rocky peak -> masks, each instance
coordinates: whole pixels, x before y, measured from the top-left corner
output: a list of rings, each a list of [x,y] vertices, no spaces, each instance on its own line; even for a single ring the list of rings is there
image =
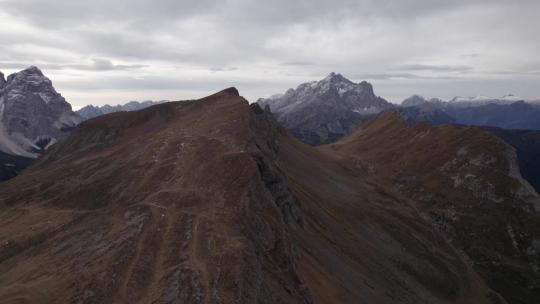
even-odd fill
[[[339,73],[331,72],[330,74],[320,81],[321,82],[327,82],[334,83],[334,84],[343,82],[352,84],[353,82],[343,76]]]
[[[61,99],[65,104],[65,100],[55,90],[50,79],[45,76],[40,69],[34,66],[31,66],[26,69],[8,76],[5,86],[5,91],[11,91],[12,95],[11,97],[15,98],[23,93],[37,93],[41,98],[43,102],[48,103],[51,101]]]
[[[374,92],[372,84],[366,81],[363,81],[358,84],[361,87],[367,92],[374,95]]]
[[[220,93],[233,96],[237,96],[236,97],[240,96],[239,91],[234,87],[229,87],[229,88],[222,90]]]
[[[269,106],[278,121],[282,124],[294,135],[305,142],[311,144],[318,144],[332,142],[356,126],[367,117],[392,108],[392,104],[374,94],[372,85],[365,81],[356,83],[337,73],[333,72],[321,80],[301,84],[295,89],[289,89],[284,95],[275,95],[269,98],[257,100],[263,106]]]
[[[317,82],[313,83],[308,87],[313,87],[321,92],[325,92],[331,90],[337,90],[339,95],[343,95],[345,93],[350,91],[361,92],[367,95],[374,95],[373,87],[369,82],[363,81],[357,84],[338,73],[331,72],[328,76],[321,80]]]
[[[34,77],[34,78],[39,79],[44,77],[46,78],[41,70],[35,66],[31,66],[19,72],[9,75],[7,79],[7,82],[11,82],[16,79],[26,79]]]
[[[415,94],[403,100],[401,105],[404,107],[409,107],[416,106],[427,103],[428,102],[423,96]]]

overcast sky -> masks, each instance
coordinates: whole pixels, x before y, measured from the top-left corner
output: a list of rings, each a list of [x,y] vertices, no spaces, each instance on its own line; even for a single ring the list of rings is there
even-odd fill
[[[510,93],[528,98],[540,97],[540,0],[534,0],[331,0],[274,0],[270,1],[226,0],[183,1],[179,0],[98,0],[88,1],[66,0],[0,0],[0,71],[7,75],[32,64],[40,67],[53,82],[57,90],[76,108],[86,104],[122,103],[129,100],[162,99],[176,100],[203,96],[229,86],[236,86],[249,101],[282,92],[301,83],[321,79],[333,70],[356,82],[366,80],[374,84],[375,93],[395,103],[412,94],[445,98],[476,95],[501,96]]]

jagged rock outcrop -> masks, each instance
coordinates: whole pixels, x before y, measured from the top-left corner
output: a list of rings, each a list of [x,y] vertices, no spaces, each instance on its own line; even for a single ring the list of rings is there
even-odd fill
[[[284,95],[278,95],[268,98],[262,98],[257,101],[262,107],[268,105],[277,121],[283,125],[292,135],[304,142],[313,145],[318,145],[335,141],[363,121],[377,113],[395,107],[382,98],[375,95],[371,84],[365,82],[355,83],[347,79],[340,74],[331,73],[325,79],[299,85],[296,89],[289,89]]]
[[[6,81],[3,73],[1,71],[0,73],[0,91],[5,85]]]

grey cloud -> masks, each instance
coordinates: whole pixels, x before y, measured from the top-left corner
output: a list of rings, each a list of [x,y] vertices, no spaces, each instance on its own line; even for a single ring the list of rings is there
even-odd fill
[[[280,65],[285,66],[310,66],[315,65],[315,63],[308,61],[288,61],[280,63]]]
[[[109,60],[105,59],[92,59],[92,63],[88,64],[50,63],[40,63],[30,62],[26,63],[14,62],[0,62],[0,67],[11,69],[23,69],[31,65],[36,65],[43,69],[48,70],[59,70],[70,69],[84,71],[109,71],[120,70],[118,71],[138,69],[143,68],[148,66],[146,65],[134,64],[132,65],[114,64]]]
[[[405,64],[407,65],[402,65],[401,64],[400,69],[404,70],[417,71],[425,71],[446,72],[467,72],[472,70],[474,69],[470,66],[464,65],[441,65],[419,64]]]
[[[93,63],[86,65],[77,64],[61,66],[61,67],[66,68],[71,68],[81,70],[101,71],[120,70],[127,70],[138,69],[143,68],[148,66],[146,65],[134,64],[130,65],[114,64],[109,60],[105,59],[92,59]]]
[[[258,97],[276,93],[335,71],[358,80],[371,79],[384,89],[378,91],[383,97],[385,90],[395,96],[395,89],[414,88],[434,82],[447,82],[459,96],[467,81],[484,84],[519,76],[528,84],[539,82],[537,51],[540,47],[540,39],[534,39],[540,22],[536,15],[540,8],[540,0],[520,0],[519,4],[504,0],[408,0],[404,1],[382,0],[283,0],[265,1],[243,0],[203,0],[199,1],[177,0],[96,0],[91,3],[71,0],[44,1],[40,0],[0,0],[0,68],[16,70],[33,64],[62,78],[62,86],[79,92],[117,85],[119,90],[145,89],[150,90],[186,89],[190,86],[202,90],[210,90],[238,83],[251,85],[261,92]],[[126,76],[103,83],[104,74]],[[512,82],[516,89],[524,88]],[[487,95],[496,95],[489,92],[478,92]],[[78,79],[69,78],[75,73]]]
[[[361,74],[351,75],[354,79],[377,80],[397,80],[401,79],[412,80],[459,80],[464,78],[462,77],[454,76],[450,75],[434,76],[429,76],[410,73],[394,73],[390,72],[390,73]]]
[[[470,53],[466,54],[462,54],[461,57],[468,58],[477,58],[481,56],[480,54],[476,53]]]
[[[234,67],[213,67],[209,69],[209,70],[213,72],[225,72],[238,70],[238,68]]]

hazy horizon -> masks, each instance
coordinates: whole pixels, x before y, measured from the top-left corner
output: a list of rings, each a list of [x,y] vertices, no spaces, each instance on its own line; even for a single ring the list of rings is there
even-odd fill
[[[356,82],[365,80],[373,84],[376,94],[396,104],[412,94],[448,99],[457,96],[485,95],[495,97],[512,94],[525,98],[540,98],[540,59],[537,55],[540,40],[536,37],[540,22],[536,16],[540,8],[540,1],[526,0],[509,2],[501,0],[447,1],[410,0],[406,1],[277,1],[270,3],[235,0],[226,2],[209,0],[192,3],[188,1],[96,1],[91,6],[81,1],[0,0],[0,71],[7,75],[35,64],[52,80],[57,90],[77,109],[85,105],[121,104],[131,100],[176,100],[201,97],[233,85],[250,101],[283,92],[302,83],[321,79],[331,72],[337,72]]]

